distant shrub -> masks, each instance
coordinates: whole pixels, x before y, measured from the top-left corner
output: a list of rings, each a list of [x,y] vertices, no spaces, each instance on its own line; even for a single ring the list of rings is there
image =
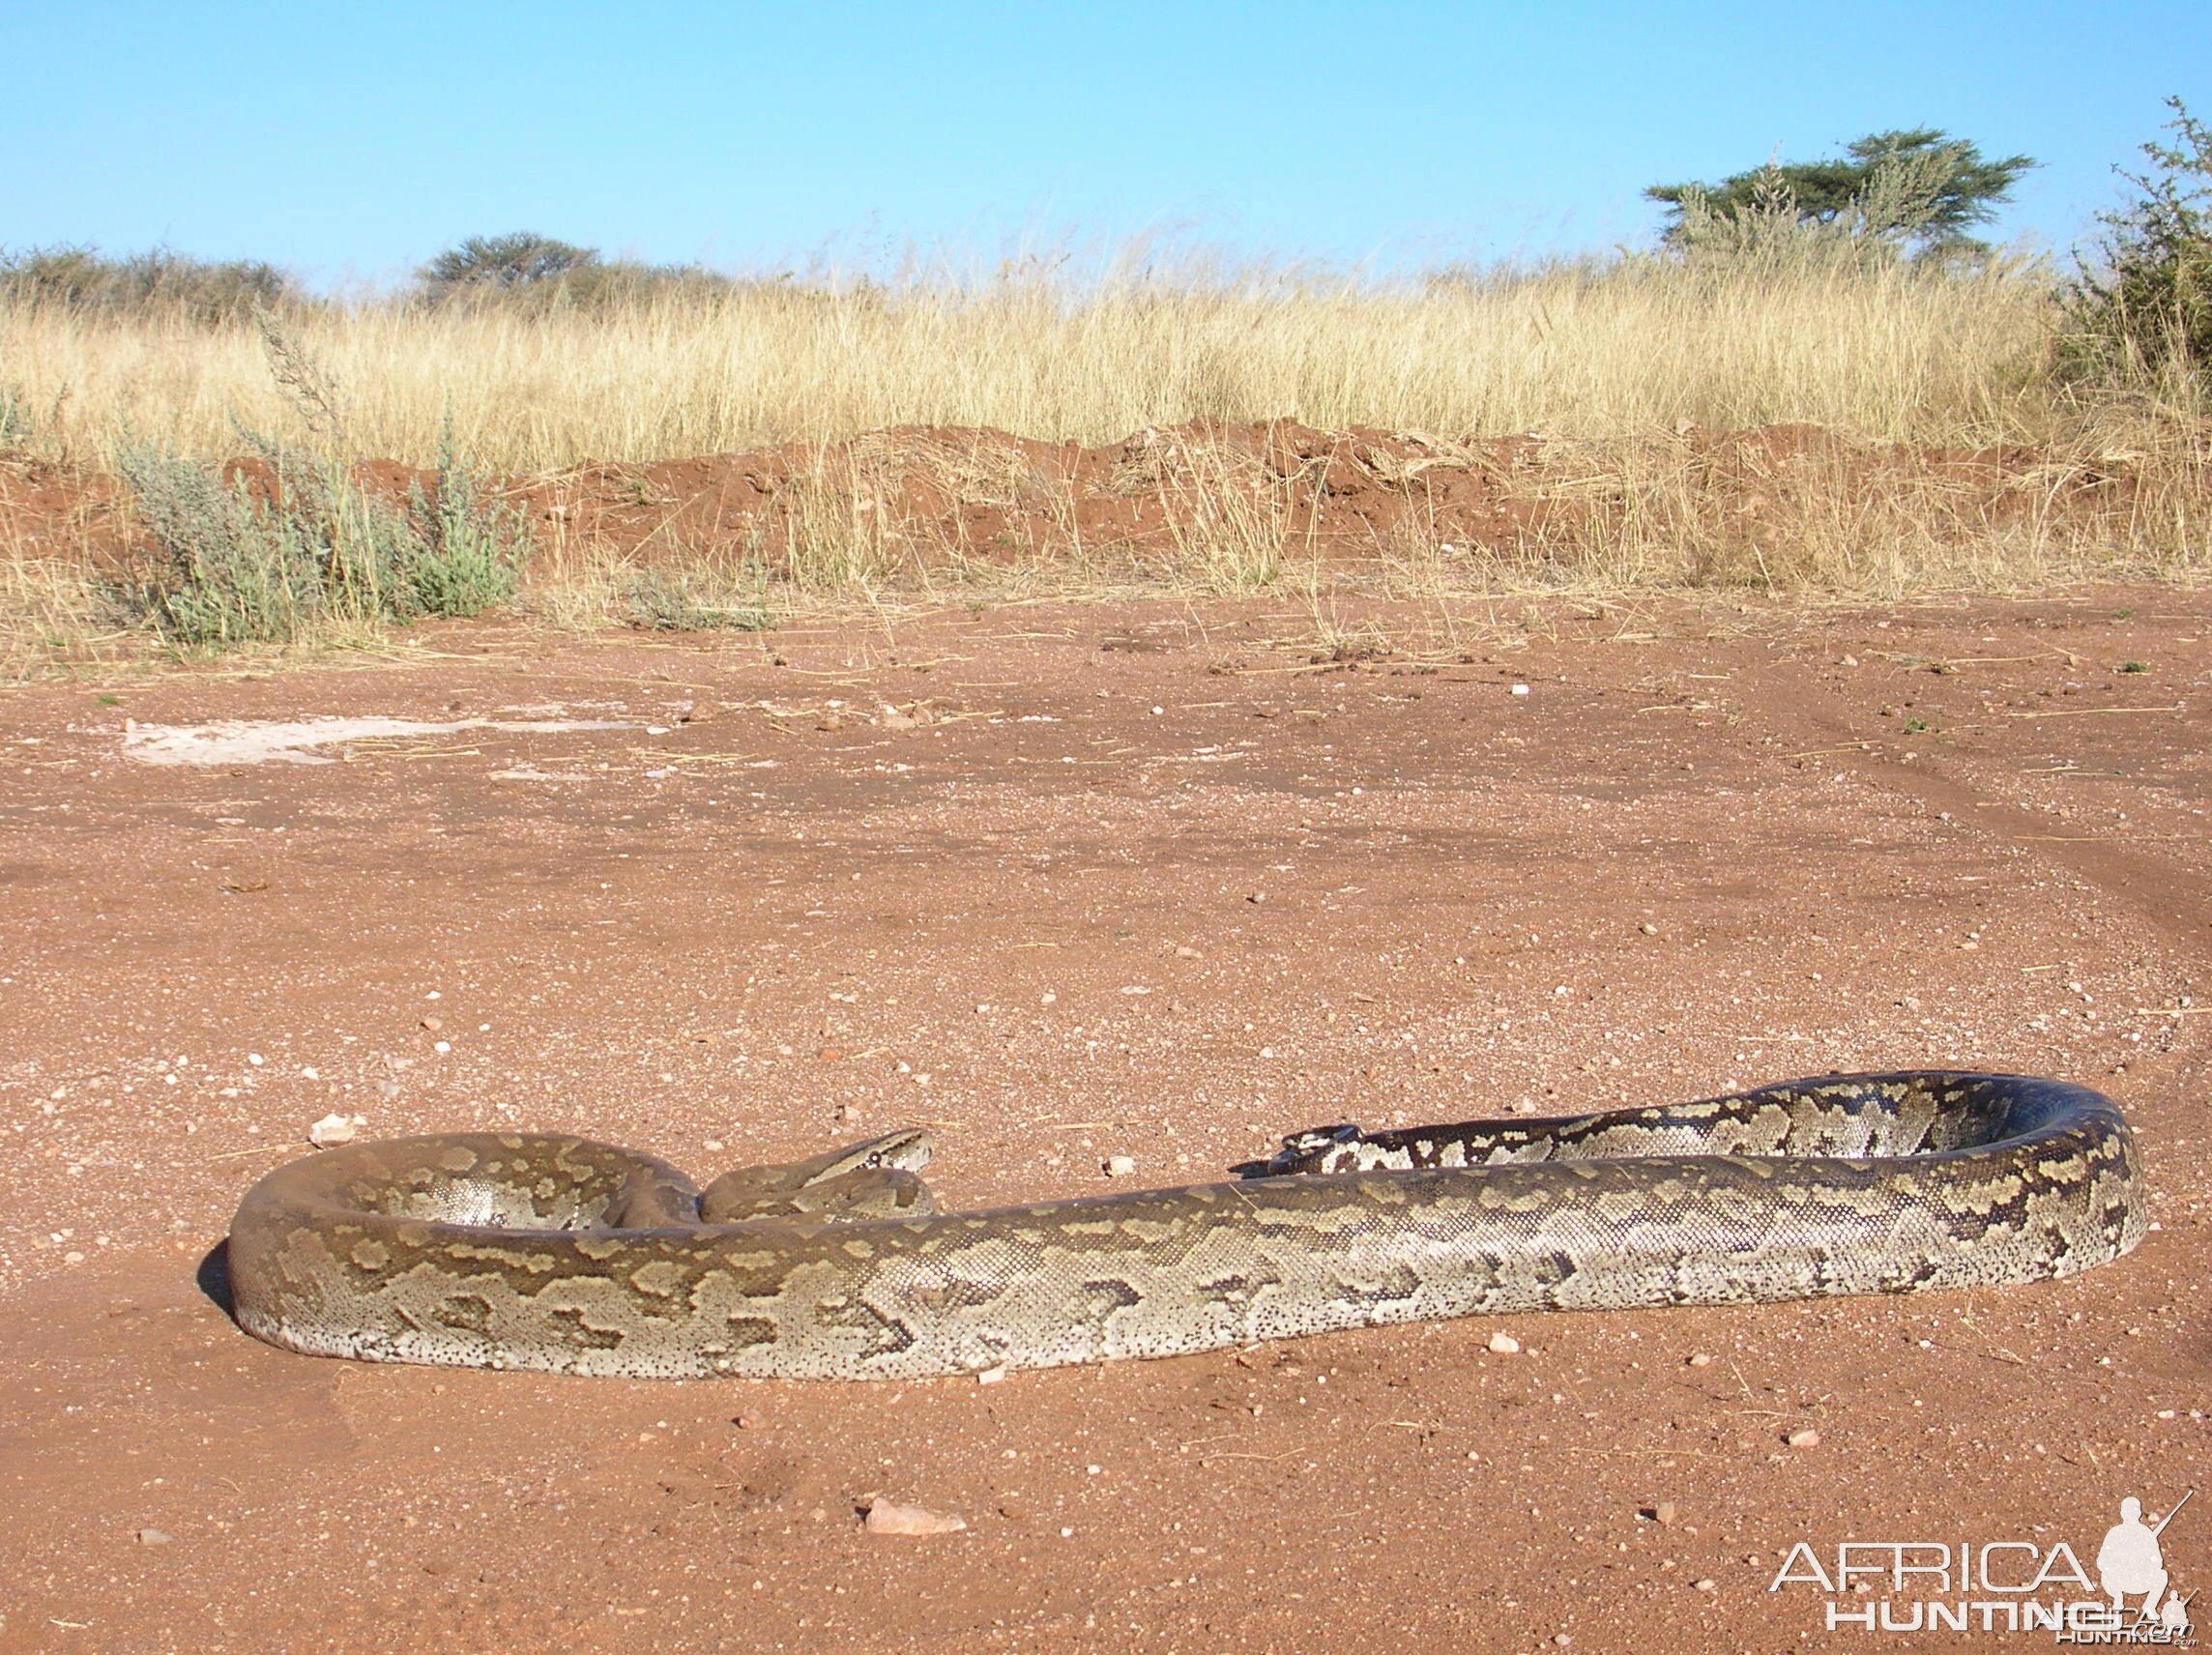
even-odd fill
[[[88,247],[56,247],[0,252],[0,303],[123,316],[172,314],[203,325],[223,326],[247,320],[257,311],[300,306],[309,302],[290,276],[263,260],[209,261],[163,249],[114,257]]]
[[[2200,377],[2212,368],[2212,129],[2192,115],[2181,98],[2167,99],[2174,143],[2147,142],[2141,148],[2152,165],[2143,173],[2120,173],[2139,193],[2129,207],[2099,217],[2107,230],[2094,266],[2085,268],[2067,292],[2068,309],[2077,330],[2071,357],[2074,367],[2121,374],[2173,370]]]
[[[418,270],[418,278],[427,296],[440,300],[472,291],[515,289],[553,279],[599,261],[597,249],[579,247],[526,230],[494,236],[470,237],[436,255]]]
[[[438,254],[417,272],[419,295],[435,305],[496,305],[504,308],[609,310],[649,301],[725,293],[739,285],[733,278],[698,265],[655,264],[629,259],[606,259],[597,250],[522,230],[501,236],[470,238]]]

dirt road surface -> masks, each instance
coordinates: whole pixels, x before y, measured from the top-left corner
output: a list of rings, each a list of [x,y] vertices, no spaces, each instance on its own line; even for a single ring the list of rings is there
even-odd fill
[[[208,670],[0,694],[0,1649],[118,1652],[648,1647],[667,1651],[1811,1649],[1896,1642],[1828,1616],[2016,1595],[1872,1572],[1832,1594],[1807,1575],[1845,1543],[2029,1546],[2049,1600],[2097,1597],[2050,1560],[2062,1542],[2086,1571],[2126,1495],[2160,1517],[2206,1475],[2207,1049],[2212,1049],[2212,594],[2143,590],[1839,612],[1662,604],[1443,616],[1379,609],[1338,628],[1396,653],[1334,652],[1296,604],[1008,606],[719,638],[580,642],[488,626],[422,633],[427,655],[276,673]],[[1211,1178],[1294,1129],[1675,1100],[1786,1076],[1915,1064],[2052,1073],[2109,1090],[2139,1124],[2159,1226],[2131,1259],[2066,1282],[2002,1292],[1389,1328],[1161,1362],[902,1385],[648,1383],[371,1367],[280,1353],[235,1330],[202,1268],[243,1190],[334,1113],[378,1136],[504,1126],[581,1132],[660,1153],[702,1176],[919,1120],[937,1131],[939,1199],[953,1208],[1103,1190],[1111,1155],[1150,1185]],[[2201,1496],[2161,1537],[2176,1589],[2212,1588],[2212,1511]],[[967,1520],[936,1539],[867,1534],[856,1516],[876,1495]],[[1911,1647],[2042,1645],[2002,1624]]]

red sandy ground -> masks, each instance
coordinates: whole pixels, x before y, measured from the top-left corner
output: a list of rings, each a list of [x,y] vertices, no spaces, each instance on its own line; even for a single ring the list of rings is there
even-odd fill
[[[2127,1494],[2160,1515],[2204,1475],[2206,1052],[2212,964],[2212,846],[2207,839],[2212,596],[2144,590],[1853,612],[1554,608],[1522,625],[1378,611],[1401,654],[1337,663],[1287,643],[1310,623],[1262,606],[1018,607],[681,643],[567,642],[493,625],[419,633],[437,653],[393,664],[17,688],[0,697],[0,1125],[12,1153],[0,1240],[0,1650],[771,1649],[800,1651],[1886,1648],[1889,1637],[1827,1633],[1817,1588],[1766,1589],[1797,1541],[2065,1539],[2086,1561]],[[241,1335],[194,1281],[242,1191],[329,1112],[364,1114],[375,1135],[508,1125],[584,1132],[663,1154],[702,1176],[919,1119],[938,1132],[937,1191],[954,1208],[1101,1190],[1106,1156],[1131,1154],[1146,1184],[1205,1179],[1295,1128],[1677,1099],[1791,1074],[1921,1064],[2050,1072],[2108,1089],[2139,1123],[2160,1227],[2133,1258],[2068,1282],[1998,1292],[1750,1308],[1512,1319],[1519,1354],[1493,1353],[1494,1321],[1377,1330],[1170,1361],[895,1386],[616,1382],[350,1365],[282,1353]],[[550,710],[639,728],[359,742],[329,765],[160,769],[124,757],[124,725],[344,714],[548,716]],[[2212,1514],[2199,1499],[2163,1537],[2176,1586],[2212,1587]],[[855,1512],[876,1495],[966,1518],[944,1539],[867,1535]],[[1977,1633],[1914,1648],[2042,1642]]]

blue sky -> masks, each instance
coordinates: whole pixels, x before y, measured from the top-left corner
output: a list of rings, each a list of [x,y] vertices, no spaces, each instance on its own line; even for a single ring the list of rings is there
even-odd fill
[[[2043,160],[1997,229],[2066,247],[2119,189],[2110,170],[2159,131],[2168,92],[2212,116],[2212,29],[2196,4],[2022,0],[1846,6],[1345,3],[859,4],[171,5],[0,0],[0,247],[89,242],[118,251],[162,243],[195,255],[266,257],[324,281],[390,279],[459,236],[526,227],[618,252],[747,269],[789,265],[822,249],[850,264],[912,243],[993,254],[1010,246],[1166,234],[1261,254],[1398,267],[1644,240],[1657,220],[1642,187],[1823,154],[1870,130],[1925,124]]]

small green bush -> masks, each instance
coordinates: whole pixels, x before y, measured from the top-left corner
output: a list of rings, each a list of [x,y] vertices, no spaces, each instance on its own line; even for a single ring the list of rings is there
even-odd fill
[[[247,441],[269,470],[270,483],[258,492],[242,477],[225,479],[217,468],[132,441],[123,444],[117,469],[134,495],[155,553],[155,567],[127,594],[130,606],[167,639],[186,649],[218,651],[247,643],[299,641],[320,625],[477,615],[511,597],[529,537],[518,512],[487,498],[482,479],[446,445],[434,498],[416,485],[403,508],[362,489],[339,461],[281,448],[248,432]]]
[[[473,617],[511,599],[530,545],[528,528],[519,509],[490,497],[487,480],[457,452],[450,416],[441,434],[435,498],[426,498],[419,483],[410,488],[408,513],[414,532],[415,546],[402,563],[401,572],[412,599],[422,614],[450,618]]]
[[[2141,147],[2151,165],[2144,173],[2121,173],[2139,193],[2127,209],[2100,216],[2107,232],[2094,266],[2085,268],[2068,291],[2068,307],[2077,329],[2071,366],[2126,377],[2173,368],[2199,378],[2212,368],[2212,128],[2193,116],[2180,97],[2167,99],[2174,143],[2147,142]]]
[[[227,481],[211,467],[131,440],[118,449],[118,472],[133,493],[158,558],[154,571],[131,593],[133,607],[163,635],[187,648],[216,651],[250,642],[278,642],[293,639],[326,612],[330,595],[321,558],[296,514],[253,498],[241,481]]]

